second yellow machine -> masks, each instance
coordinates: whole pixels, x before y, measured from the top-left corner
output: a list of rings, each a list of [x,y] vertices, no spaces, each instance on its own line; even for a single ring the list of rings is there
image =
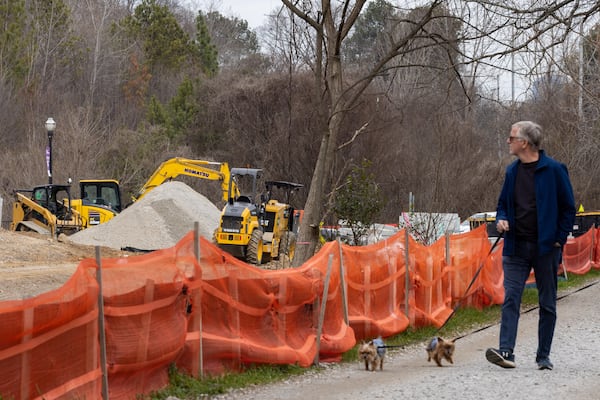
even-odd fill
[[[228,201],[222,212],[219,226],[215,233],[215,242],[220,248],[237,257],[249,263],[259,265],[271,259],[278,259],[284,255],[292,259],[295,251],[297,223],[295,216],[294,209],[290,204],[290,198],[293,193],[304,186],[301,184],[283,181],[265,181],[266,191],[257,198],[258,182],[262,173],[262,169],[240,168],[232,168],[230,178],[232,182],[248,176],[251,181],[251,190],[238,196],[228,195]],[[273,198],[274,189],[280,190],[285,198],[282,202]]]

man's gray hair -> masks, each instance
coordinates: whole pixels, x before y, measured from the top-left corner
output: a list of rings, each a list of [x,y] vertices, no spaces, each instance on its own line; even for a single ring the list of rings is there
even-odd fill
[[[542,138],[542,127],[538,124],[534,122],[530,121],[518,121],[511,126],[514,128],[518,128],[518,134],[527,140],[536,150],[540,149]]]

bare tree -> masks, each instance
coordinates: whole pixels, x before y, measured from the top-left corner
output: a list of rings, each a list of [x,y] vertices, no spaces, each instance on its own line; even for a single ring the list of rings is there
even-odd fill
[[[325,83],[323,95],[327,108],[327,122],[324,131],[300,230],[299,242],[307,244],[298,249],[294,263],[298,265],[312,255],[317,244],[319,224],[323,211],[328,174],[331,170],[344,118],[367,88],[383,72],[402,67],[408,54],[414,54],[419,45],[431,47],[446,47],[449,57],[451,51],[457,51],[462,59],[449,67],[460,78],[464,93],[470,93],[468,85],[463,82],[460,70],[461,65],[492,65],[495,59],[508,56],[519,51],[537,55],[533,67],[544,61],[544,55],[567,39],[574,25],[591,17],[598,11],[600,4],[592,1],[573,1],[524,4],[520,2],[487,0],[468,2],[452,2],[448,5],[436,0],[421,8],[419,13],[406,21],[402,32],[391,38],[386,52],[375,61],[369,71],[360,76],[349,78],[346,73],[341,50],[344,42],[365,5],[366,0],[342,1],[333,4],[328,0],[318,2],[281,0],[285,6],[314,30],[315,43],[323,43],[324,63],[322,75],[318,77]],[[439,17],[454,18],[465,27],[458,39],[430,29]],[[478,15],[483,16],[483,20],[469,18],[471,9]],[[450,13],[438,12],[447,7]],[[392,63],[401,56],[400,63]],[[431,63],[427,63],[422,67],[431,67]],[[461,51],[458,42],[464,45]]]
[[[113,0],[106,0],[102,1],[94,0],[86,0],[82,2],[73,2],[72,7],[74,14],[83,25],[78,26],[79,32],[84,35],[85,40],[89,47],[90,51],[87,66],[88,74],[87,78],[88,88],[86,98],[92,108],[96,103],[95,98],[102,82],[110,72],[110,59],[113,55],[108,44],[110,39],[109,32],[110,28],[110,24],[116,20],[119,10],[117,1]]]
[[[318,10],[312,9],[312,4],[305,2],[301,4],[287,0],[281,0],[287,7],[315,30],[317,39],[323,37],[324,59],[323,79],[326,89],[325,94],[328,118],[321,141],[321,145],[311,184],[299,233],[299,243],[305,243],[297,250],[294,264],[299,265],[314,253],[318,240],[320,220],[322,216],[328,174],[331,170],[345,113],[354,106],[360,96],[374,79],[385,69],[389,62],[400,55],[410,51],[411,39],[427,35],[427,31],[424,27],[433,18],[434,12],[442,3],[435,0],[429,7],[423,9],[422,15],[415,21],[409,21],[410,27],[405,34],[391,40],[387,52],[375,63],[367,74],[357,78],[350,82],[345,81],[341,50],[343,42],[367,1],[344,1],[337,7],[327,0],[322,1]]]

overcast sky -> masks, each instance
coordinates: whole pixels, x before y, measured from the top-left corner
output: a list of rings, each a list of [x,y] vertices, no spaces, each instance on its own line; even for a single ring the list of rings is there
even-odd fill
[[[212,3],[214,9],[219,10],[223,15],[235,17],[246,20],[251,28],[256,28],[266,22],[266,15],[283,4],[278,0],[212,0],[199,2],[202,9],[207,10]]]

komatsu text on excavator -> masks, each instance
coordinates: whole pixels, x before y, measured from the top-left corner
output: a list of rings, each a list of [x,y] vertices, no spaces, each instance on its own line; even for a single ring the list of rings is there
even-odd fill
[[[231,193],[235,196],[240,195],[235,183],[230,178],[230,171],[227,162],[219,162],[189,159],[176,157],[163,162],[141,188],[133,198],[133,201],[138,201],[150,191],[165,182],[173,179],[180,175],[190,176],[196,178],[220,181],[222,189],[222,199],[227,202],[231,186]],[[219,169],[212,169],[217,166]]]

